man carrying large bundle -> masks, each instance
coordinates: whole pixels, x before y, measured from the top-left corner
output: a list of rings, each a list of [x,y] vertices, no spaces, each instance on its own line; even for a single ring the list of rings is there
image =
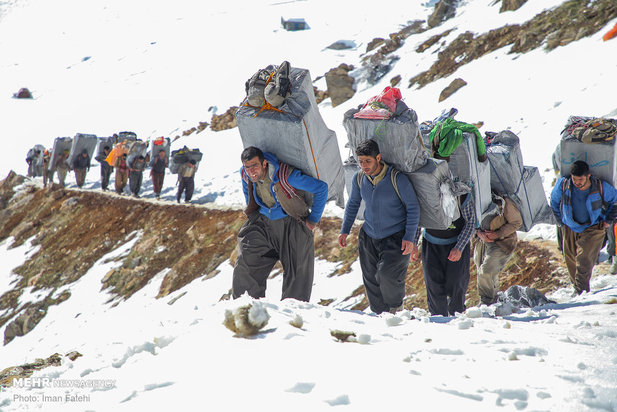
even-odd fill
[[[514,201],[507,197],[502,197],[494,193],[493,201],[497,206],[498,213],[489,221],[487,230],[476,230],[479,241],[474,242],[474,260],[477,270],[477,288],[482,304],[490,305],[496,302],[499,288],[499,275],[514,252],[517,241],[517,230],[521,228],[523,221],[522,217]]]
[[[420,210],[414,189],[407,177],[382,161],[378,144],[373,140],[365,140],[357,146],[356,151],[362,171],[357,172],[353,180],[351,194],[346,206],[344,219],[338,241],[341,247],[347,247],[347,238],[355,219],[362,199],[365,203],[364,223],[358,237],[358,250],[363,280],[371,310],[376,313],[389,312],[393,313],[402,308],[405,291],[405,278],[410,257],[417,258],[418,249],[414,241],[420,215]]]
[[[590,292],[590,281],[593,268],[597,260],[599,252],[603,245],[606,230],[614,221],[617,216],[617,207],[613,207],[617,199],[617,190],[608,183],[591,174],[587,163],[580,160],[573,163],[570,177],[561,177],[555,185],[551,193],[551,204],[557,223],[561,226],[564,256],[571,281],[575,289],[575,293],[580,294],[584,291]]]
[[[233,297],[237,298],[246,292],[254,298],[265,297],[266,281],[274,264],[280,259],[284,271],[283,278],[282,299],[291,298],[303,301],[309,301],[311,293],[314,273],[314,243],[312,231],[320,220],[328,195],[328,186],[325,182],[306,175],[300,171],[280,162],[272,153],[264,152],[257,147],[249,146],[241,154],[242,167],[241,171],[243,190],[247,204],[245,211],[248,219],[239,231],[238,238],[239,254],[234,268],[232,288]],[[313,193],[313,204],[310,210],[304,192]]]

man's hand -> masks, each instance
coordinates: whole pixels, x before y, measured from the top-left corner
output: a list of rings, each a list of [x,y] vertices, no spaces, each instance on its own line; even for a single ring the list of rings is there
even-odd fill
[[[403,240],[401,250],[403,251],[402,253],[403,255],[407,255],[411,253],[413,249],[414,244],[411,241]],[[417,247],[416,250],[417,252]]]
[[[455,262],[459,261],[462,255],[462,253],[460,250],[453,248],[450,252],[448,258],[449,261]]]
[[[339,246],[342,247],[346,247],[347,245],[347,241],[346,241],[348,234],[339,234],[338,241]]]
[[[305,221],[305,224],[308,229],[312,231],[315,229],[316,225],[313,224],[308,221]]]
[[[414,262],[418,261],[419,254],[418,251],[418,247],[415,243],[411,242],[409,242],[411,245],[411,249],[409,253],[410,255],[410,260]],[[407,241],[403,241],[403,246],[405,246],[405,242]]]
[[[604,221],[603,224],[604,229],[606,229],[612,225],[608,222]]]
[[[490,243],[494,241],[489,237],[487,232],[481,231],[477,231],[476,233],[477,235],[482,241],[486,243]]]
[[[484,233],[489,240],[491,242],[492,242],[498,239],[499,237],[497,233],[493,231],[484,231]]]

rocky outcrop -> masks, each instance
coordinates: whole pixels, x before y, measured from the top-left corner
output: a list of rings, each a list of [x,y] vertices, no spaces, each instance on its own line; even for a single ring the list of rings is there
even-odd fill
[[[460,78],[453,80],[440,94],[439,98],[439,102],[441,102],[449,97],[461,88],[468,84],[467,83],[467,82]]]
[[[227,110],[224,114],[220,115],[213,114],[210,125],[211,130],[216,131],[226,130],[231,129],[237,126],[236,118],[235,114],[239,107],[233,106]]]
[[[342,63],[339,67],[332,69],[325,74],[328,95],[331,97],[332,107],[337,106],[350,99],[355,94],[354,83],[354,78],[348,74],[353,68],[353,66]]]
[[[435,6],[434,10],[430,17],[428,18],[427,23],[430,28],[436,27],[442,23],[442,22],[455,16],[456,10],[456,6],[457,0],[440,0]]]
[[[313,86],[313,89],[316,101],[317,104],[321,103],[321,102],[329,97],[329,95],[327,91],[323,91],[318,89],[317,87]]]
[[[416,49],[416,52],[421,53],[440,41],[443,38],[450,34],[454,29],[450,29],[442,33],[432,36],[427,40],[419,45]]]
[[[522,25],[508,25],[477,36],[470,32],[462,33],[438,54],[438,59],[429,70],[421,73],[410,79],[409,88],[417,84],[422,87],[429,83],[454,73],[459,67],[500,48],[511,45],[510,53],[525,53],[546,44],[546,49],[551,50],[595,33],[604,27],[608,22],[617,17],[617,3],[613,0],[597,0],[593,2],[583,2],[576,0],[571,0],[553,9],[544,11]],[[424,51],[425,47],[418,51]]]
[[[502,0],[501,8],[500,9],[500,13],[502,13],[508,11],[513,11],[518,10],[521,6],[527,2],[527,0]]]

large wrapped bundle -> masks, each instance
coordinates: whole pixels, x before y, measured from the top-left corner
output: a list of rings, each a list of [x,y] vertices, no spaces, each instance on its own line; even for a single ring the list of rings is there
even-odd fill
[[[589,165],[591,173],[614,186],[617,185],[617,170],[615,137],[609,140],[601,140],[597,141],[587,140],[584,136],[577,134],[577,126],[587,121],[595,119],[594,117],[571,116],[568,121],[561,135],[559,163],[559,167],[561,176],[566,177],[570,175],[571,165],[578,160],[583,160]],[[615,124],[617,124],[617,120],[613,119],[603,119]]]
[[[44,145],[37,144],[30,149],[27,153],[26,159],[29,165],[28,170],[28,176],[32,177],[43,176],[43,156],[45,149]]]
[[[503,130],[495,135],[487,146],[487,155],[490,166],[490,188],[500,194],[507,194],[516,193],[520,184],[521,184],[524,166],[520,146],[520,140],[514,133],[508,130]]]
[[[69,156],[68,163],[70,165],[72,165],[74,160],[85,150],[92,161],[93,154],[97,145],[98,140],[96,135],[86,134],[77,133],[73,139]]]
[[[117,142],[115,143],[125,142],[129,142],[136,141],[137,137],[136,133],[129,131],[121,131],[123,132],[119,132],[117,138]]]
[[[301,170],[305,173],[326,182],[328,186],[328,200],[335,200],[338,206],[344,207],[344,176],[341,157],[335,132],[327,127],[320,114],[315,98],[309,71],[305,69],[290,68],[291,94],[277,110],[268,110],[244,105],[239,108],[236,114],[237,123],[244,147],[255,146],[264,151],[273,153],[279,160]]]
[[[542,178],[537,167],[524,166],[522,180],[516,192],[508,195],[517,205],[523,219],[523,225],[520,230],[526,232],[530,230],[534,225],[539,223],[556,224],[552,211],[547,201],[542,182]]]
[[[172,151],[169,166],[171,174],[177,174],[181,165],[191,160],[195,160],[197,168],[203,156],[199,149],[190,149],[185,146],[181,149]]]
[[[458,147],[452,152],[449,163],[449,167],[455,182],[459,181],[471,187],[474,198],[476,217],[479,224],[484,218],[484,217],[494,212],[496,205],[492,202],[491,193],[491,169],[488,161],[480,162],[478,159],[476,137],[473,133],[464,132],[462,141]]]
[[[59,155],[64,152],[70,153],[71,148],[73,139],[70,137],[58,137],[54,139],[54,143],[51,154],[48,169],[51,172],[55,171],[56,160],[57,160]]]
[[[425,165],[412,173],[406,173],[414,188],[420,207],[420,217],[419,226],[424,228],[441,230],[446,229],[450,226],[452,222],[459,218],[460,214],[457,197],[454,193],[454,185],[447,161],[434,159],[430,159]]]
[[[402,109],[397,108],[396,114],[388,119],[376,119],[354,118],[354,116],[360,109],[351,109],[345,113],[343,122],[353,154],[357,161],[355,150],[358,144],[365,140],[373,139],[378,143],[382,157],[399,170],[403,172],[412,172],[424,166],[429,156],[429,152],[424,146],[420,134],[416,112],[406,107]],[[399,101],[399,106],[405,104]]]
[[[133,160],[139,156],[143,156],[145,158],[147,154],[148,150],[148,143],[138,139],[134,141],[126,141],[127,157],[127,161],[129,165],[133,162]]]
[[[115,163],[117,158],[123,155],[128,153],[127,143],[124,141],[121,142],[116,144],[108,155],[105,160],[110,166],[115,167]]]
[[[160,137],[151,141],[150,148],[150,157],[151,163],[162,149],[165,153],[167,158],[171,157],[170,156],[170,150],[171,142],[169,138]]]
[[[352,185],[357,185],[357,180],[354,180],[354,177],[357,172],[361,171],[361,169],[358,165],[353,157],[351,157],[346,161],[344,162],[343,167],[345,178],[345,184],[348,197],[352,196],[351,195]],[[362,201],[356,217],[357,220],[364,220],[364,216],[365,206],[364,201]]]
[[[96,156],[104,156],[104,148],[109,146],[110,150],[114,147],[113,137],[98,137],[96,153]]]

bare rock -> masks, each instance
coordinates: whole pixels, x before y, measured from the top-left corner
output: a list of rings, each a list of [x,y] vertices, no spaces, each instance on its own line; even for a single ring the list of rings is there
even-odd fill
[[[328,95],[330,96],[332,103],[332,107],[339,105],[348,100],[355,94],[354,85],[354,78],[348,74],[353,68],[353,66],[342,63],[339,67],[331,69],[331,70],[325,74],[328,91]]]
[[[439,25],[444,21],[453,17],[454,17],[456,10],[456,0],[440,0],[435,6],[434,11],[427,21],[428,26],[431,28],[435,27]]]
[[[467,82],[460,78],[453,80],[440,94],[439,98],[439,102],[441,102],[449,97],[461,88],[468,84],[467,83]]]
[[[500,9],[500,13],[502,13],[508,11],[514,11],[519,9],[527,0],[502,0],[502,4]]]

